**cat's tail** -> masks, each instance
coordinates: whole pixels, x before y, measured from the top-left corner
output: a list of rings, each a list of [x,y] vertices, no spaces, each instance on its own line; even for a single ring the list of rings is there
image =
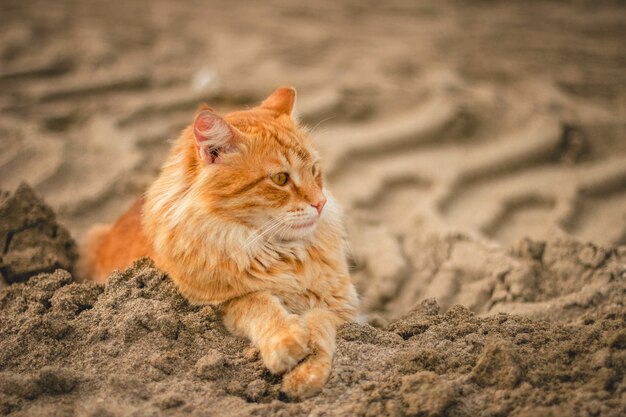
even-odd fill
[[[89,229],[85,236],[79,252],[79,259],[76,266],[76,273],[81,281],[90,280],[100,283],[104,283],[107,276],[97,269],[97,261],[100,249],[104,241],[109,235],[112,228],[112,224],[96,224]]]

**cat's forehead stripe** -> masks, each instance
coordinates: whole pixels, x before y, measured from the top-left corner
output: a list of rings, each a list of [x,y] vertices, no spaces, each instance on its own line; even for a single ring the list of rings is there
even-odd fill
[[[290,155],[294,156],[301,162],[305,163],[311,160],[311,156],[301,145],[295,145],[290,147],[286,147],[285,155],[289,160],[290,164],[294,163],[289,156]]]
[[[299,158],[303,161],[307,161],[311,159],[311,157],[309,153],[305,150],[301,148],[297,148],[296,152]]]
[[[243,193],[252,189],[253,188],[262,181],[266,178],[263,174],[263,176],[260,176],[253,180],[236,190],[231,194],[231,196],[235,196]]]
[[[301,160],[304,162],[309,161],[311,157],[310,153],[300,144],[294,139],[290,138],[292,143],[287,143],[283,140],[277,136],[274,136],[274,139],[280,146],[294,154]]]

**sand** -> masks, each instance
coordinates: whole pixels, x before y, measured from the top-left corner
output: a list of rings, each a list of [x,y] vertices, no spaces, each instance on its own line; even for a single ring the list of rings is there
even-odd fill
[[[0,292],[0,414],[20,416],[47,415],[115,416],[144,415],[235,415],[474,416],[478,415],[557,416],[623,415],[626,405],[626,251],[560,241],[552,243],[526,241],[510,253],[486,247],[461,235],[429,243],[432,253],[422,255],[432,260],[409,285],[427,289],[414,297],[436,296],[418,302],[399,295],[393,303],[413,303],[399,319],[388,319],[392,313],[378,313],[366,302],[363,311],[374,325],[351,323],[339,328],[337,353],[331,378],[321,394],[304,401],[292,401],[280,392],[280,377],[268,373],[255,350],[247,341],[230,335],[221,324],[219,312],[210,306],[192,306],[179,294],[171,280],[148,259],[138,260],[129,270],[113,273],[105,286],[75,281],[70,273],[59,268],[52,273],[20,272],[21,284],[10,273],[4,277],[12,284]],[[21,242],[31,248],[36,246],[43,259],[72,259],[75,253],[71,240],[62,245],[50,245],[48,230],[59,228],[50,210],[25,185],[6,199],[0,209],[5,215],[1,227],[14,237],[34,212],[47,213]],[[476,274],[475,268],[493,272],[495,287],[487,293],[466,278]],[[2,260],[3,270],[14,271],[23,261],[11,246]],[[446,288],[453,286],[458,293],[428,293],[432,286],[419,281],[428,274]],[[448,273],[474,291],[445,281]],[[471,307],[450,305],[459,298]],[[492,313],[500,309],[523,314]]]
[[[278,85],[292,84],[299,90],[299,114],[314,130],[330,186],[352,216],[363,215],[389,227],[394,235],[419,234],[424,229],[461,231],[509,245],[524,237],[544,240],[556,236],[571,236],[605,246],[626,244],[626,77],[623,42],[626,15],[621,2],[605,1],[548,2],[544,1],[470,2],[442,0],[377,2],[366,7],[359,2],[321,0],[306,6],[283,0],[234,6],[225,0],[172,2],[163,0],[60,2],[5,0],[0,6],[0,188],[13,190],[25,180],[44,198],[79,241],[92,223],[112,221],[153,181],[172,140],[191,119],[199,102],[205,101],[221,112],[256,104]]]
[[[0,2],[0,177],[0,363],[0,413],[15,415],[446,415],[592,416],[626,414],[626,314],[626,64],[623,45],[626,9],[619,1],[517,1],[499,2],[443,0],[370,2],[321,0],[307,5],[281,0],[235,5],[226,1],[6,1]],[[145,260],[113,276],[106,287],[77,282],[72,273],[77,247],[90,225],[115,220],[153,181],[171,143],[203,100],[223,112],[256,104],[276,86],[296,85],[300,118],[310,127],[324,160],[326,181],[347,212],[353,278],[362,298],[361,318],[339,330],[337,355],[329,384],[319,396],[296,403],[279,394],[280,378],[268,374],[247,342],[228,335],[212,308],[187,305],[166,277]]]
[[[66,229],[57,223],[55,215],[49,206],[45,205],[26,184],[22,184],[13,195],[0,192],[0,241],[3,249],[0,255],[0,287],[17,282],[25,281],[31,276],[41,272],[52,272],[59,268],[69,270],[73,267],[78,255],[75,243]]]
[[[621,415],[626,407],[624,378],[626,351],[625,306],[588,317],[582,325],[561,325],[503,314],[481,319],[464,307],[456,306],[442,314],[434,300],[428,300],[384,330],[354,323],[341,327],[338,338],[338,352],[330,382],[320,395],[302,402],[286,402],[279,393],[280,378],[270,375],[245,341],[228,335],[211,307],[191,307],[177,294],[170,281],[147,262],[138,262],[131,270],[113,276],[106,288],[91,284],[75,284],[65,271],[39,276],[3,292],[0,300],[2,344],[0,348],[0,412],[16,415],[73,415],[96,416],[123,415],[334,415],[379,416],[430,415],[473,416],[480,415],[559,416]]]

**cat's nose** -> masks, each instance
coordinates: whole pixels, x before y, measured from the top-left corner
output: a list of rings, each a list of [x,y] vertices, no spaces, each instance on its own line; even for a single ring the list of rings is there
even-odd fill
[[[321,213],[325,204],[326,204],[327,200],[325,197],[321,197],[320,199],[310,204],[315,208],[317,209],[318,215],[321,215]]]

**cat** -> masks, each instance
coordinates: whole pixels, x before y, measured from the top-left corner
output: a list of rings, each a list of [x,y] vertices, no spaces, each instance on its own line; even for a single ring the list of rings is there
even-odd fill
[[[324,184],[319,157],[305,129],[299,126],[295,113],[296,89],[284,87],[276,90],[257,107],[220,116],[208,106],[201,107],[192,125],[188,126],[174,144],[159,176],[148,190],[113,226],[97,226],[88,235],[83,253],[83,269],[96,281],[103,282],[112,270],[126,267],[136,258],[148,256],[173,279],[179,290],[190,302],[216,305],[220,309],[226,328],[235,335],[246,337],[258,348],[263,364],[274,374],[284,374],[281,389],[289,397],[304,398],[320,392],[329,376],[335,347],[336,329],[340,324],[354,320],[358,309],[358,297],[348,272],[346,239],[342,210]]]

